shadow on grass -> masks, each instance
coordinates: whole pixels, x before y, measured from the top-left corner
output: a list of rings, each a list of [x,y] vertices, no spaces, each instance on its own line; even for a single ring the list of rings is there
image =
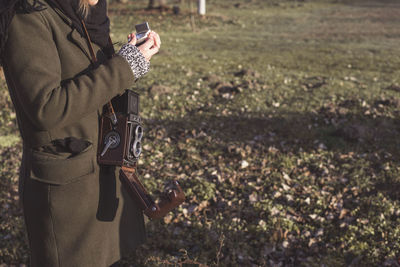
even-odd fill
[[[188,133],[192,138],[208,136],[222,145],[241,143],[265,147],[273,146],[285,152],[314,152],[319,149],[331,151],[337,153],[347,153],[352,152],[361,154],[366,153],[384,152],[389,153],[398,160],[400,160],[399,150],[400,146],[400,120],[382,116],[374,118],[360,115],[338,115],[322,109],[317,113],[295,114],[288,114],[281,116],[262,114],[247,114],[250,116],[225,116],[195,115],[173,121],[169,120],[161,121],[153,120],[145,122],[150,129],[164,128],[171,139],[177,141],[187,138]]]
[[[383,173],[385,161],[397,164],[400,160],[399,120],[383,115],[378,116],[374,115],[368,116],[362,114],[331,110],[327,108],[321,108],[318,112],[298,114],[291,113],[280,116],[272,114],[246,114],[249,116],[218,116],[197,114],[178,120],[148,120],[145,124],[150,131],[164,130],[160,139],[167,137],[177,144],[182,143],[187,144],[187,140],[197,140],[197,148],[208,147],[203,153],[211,152],[214,148],[222,152],[222,157],[226,157],[223,162],[228,165],[240,159],[240,155],[235,155],[230,152],[232,146],[242,147],[248,145],[261,152],[251,157],[266,155],[271,147],[278,150],[283,154],[301,157],[301,153],[333,153],[334,157],[339,159],[343,156],[353,155],[368,162],[363,179],[368,178],[370,170]],[[191,255],[203,255],[202,259],[214,258],[210,253],[218,250],[217,228],[230,240],[221,250],[224,264],[237,264],[238,259],[242,258],[242,264],[266,264],[266,260],[275,259],[279,262],[285,261],[285,266],[296,266],[303,255],[319,257],[328,251],[324,249],[318,251],[312,246],[300,242],[287,249],[270,250],[283,240],[282,230],[274,229],[263,231],[255,230],[251,235],[256,239],[262,238],[264,245],[252,245],[250,240],[245,241],[247,233],[228,225],[222,226],[224,222],[237,218],[243,219],[246,225],[254,225],[253,231],[257,226],[261,217],[268,221],[268,211],[258,211],[248,202],[251,191],[246,192],[246,185],[232,189],[238,197],[244,200],[243,206],[230,206],[226,204],[230,197],[220,202],[221,195],[217,194],[215,200],[209,200],[211,213],[203,216],[198,216],[200,221],[208,217],[216,229],[206,227],[207,221],[201,221],[204,227],[197,226],[177,225],[189,242],[182,245]],[[346,206],[355,208],[359,205],[368,206],[369,197],[382,193],[394,201],[399,197],[400,182],[395,180],[396,175],[389,180],[372,180],[370,191],[363,191]],[[339,246],[339,236],[345,237],[347,232],[340,226],[344,221],[338,213],[329,228],[325,242],[330,243],[329,235],[335,241],[327,246]],[[308,221],[308,209],[282,201],[283,206]],[[210,157],[204,154],[203,161],[191,167],[189,171],[196,171],[205,167],[222,164],[209,161]],[[258,176],[266,177],[259,169],[250,174],[243,176],[240,183],[254,182]],[[201,177],[215,184],[218,192],[230,192],[210,174]],[[158,242],[149,245],[157,247],[161,245],[163,251],[177,251],[171,247],[174,242],[168,242],[164,245]],[[171,228],[170,232],[164,232],[166,240],[175,234],[173,229],[176,225],[157,226]],[[191,180],[183,180],[184,188],[191,188],[199,181]],[[272,189],[261,188],[259,193],[270,195]],[[201,196],[195,195],[189,201],[200,202]],[[157,134],[153,133],[146,142],[155,141]],[[273,203],[281,203],[269,195],[268,198]],[[337,181],[338,188],[348,186]],[[242,257],[240,251],[245,251],[249,257]],[[179,159],[185,160],[185,155],[178,155]],[[238,167],[236,171],[240,172],[238,165],[232,164],[233,168]],[[351,166],[351,162],[349,168],[365,168],[358,166]],[[324,187],[316,182],[315,187]],[[319,225],[311,220],[310,225]],[[351,171],[348,178],[353,179]],[[264,186],[269,185],[268,181],[263,183]],[[353,260],[345,261],[349,265]],[[317,181],[320,179],[316,170]],[[345,255],[353,255],[351,251]]]
[[[376,117],[334,111],[324,108],[314,113],[291,113],[278,116],[274,114],[257,114],[251,113],[246,116],[217,116],[204,114],[191,115],[180,120],[146,121],[146,128],[153,132],[145,142],[150,142],[157,137],[157,129],[164,129],[164,137],[168,137],[175,143],[185,142],[188,138],[199,141],[196,146],[215,147],[224,153],[229,153],[229,146],[250,145],[261,151],[268,151],[272,146],[283,154],[316,153],[321,150],[338,154],[367,154],[366,159],[372,161],[373,168],[382,169],[382,163],[389,159],[399,163],[400,131],[399,120],[384,115]],[[250,237],[263,241],[255,245],[248,240],[249,233],[243,231],[238,227],[229,224],[233,217],[243,219],[245,225],[257,225],[261,215],[255,212],[251,206],[246,206],[249,200],[245,200],[242,206],[221,206],[217,200],[208,199],[210,207],[201,214],[197,215],[200,225],[194,224],[191,217],[192,224],[185,224],[186,218],[181,218],[177,223],[169,224],[155,223],[150,228],[157,236],[149,236],[149,243],[144,246],[144,252],[136,252],[137,257],[146,257],[153,254],[155,247],[163,260],[170,251],[174,257],[171,261],[179,259],[182,255],[178,249],[184,249],[189,256],[194,255],[201,263],[216,264],[219,256],[223,266],[240,263],[247,267],[253,264],[266,264],[267,260],[276,259],[278,263],[284,261],[285,266],[295,266],[301,258],[291,257],[300,250],[305,256],[317,256],[316,252],[307,247],[296,247],[274,251],[270,250],[284,238],[277,229],[267,229],[266,231],[254,230]],[[395,201],[399,196],[400,182],[389,179],[375,184],[369,194],[376,194],[381,191]],[[222,247],[219,243],[222,233],[228,240]],[[128,260],[135,262],[140,266],[152,266],[139,260]],[[213,183],[215,179],[205,175],[206,179]],[[221,187],[216,190],[222,192],[227,189]],[[243,192],[235,192],[244,196],[250,197]],[[214,163],[206,162],[203,165],[211,165]],[[189,186],[197,181],[188,182]],[[294,212],[303,212],[295,208]],[[337,226],[335,231],[342,230]],[[228,225],[222,225],[228,221]]]

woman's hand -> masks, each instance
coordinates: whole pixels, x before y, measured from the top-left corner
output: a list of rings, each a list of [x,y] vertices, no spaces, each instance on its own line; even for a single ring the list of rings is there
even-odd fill
[[[135,33],[131,33],[127,36],[128,42],[128,43],[132,45],[136,45],[137,40],[136,37]]]
[[[152,57],[152,56],[159,52],[160,47],[161,45],[161,41],[159,36],[156,32],[152,31],[151,31],[146,41],[142,44],[138,46],[138,48],[148,62]],[[129,43],[132,45],[136,45],[137,40],[136,39],[136,34],[132,33],[128,35],[128,37]]]

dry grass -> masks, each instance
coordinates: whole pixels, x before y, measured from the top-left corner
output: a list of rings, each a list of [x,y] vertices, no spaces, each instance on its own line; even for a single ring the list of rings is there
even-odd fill
[[[5,77],[4,74],[3,69],[4,68],[0,67],[0,79],[4,81],[5,81]]]
[[[149,241],[123,263],[127,266],[187,266],[191,264],[220,266],[394,266],[400,250],[400,203],[399,199],[400,175],[400,77],[400,22],[398,1],[314,0],[301,1],[263,0],[241,1],[239,7],[234,7],[231,0],[207,0],[209,16],[203,18],[195,17],[195,31],[186,9],[177,17],[170,12],[144,11],[148,0],[136,0],[127,6],[111,5],[114,40],[122,42],[135,23],[147,20],[161,35],[163,42],[162,52],[152,60],[152,71],[137,83],[135,89],[141,92],[142,113],[146,128],[144,150],[139,169],[148,190],[153,193],[159,192],[165,179],[178,177],[188,197],[186,203],[162,220],[148,223]],[[0,205],[1,209],[0,236],[0,263],[15,264],[26,262],[27,249],[24,243],[22,221],[15,197],[18,165],[21,147],[19,143],[15,148],[10,145],[1,149]],[[1,88],[1,134],[18,136],[15,119],[7,92]]]

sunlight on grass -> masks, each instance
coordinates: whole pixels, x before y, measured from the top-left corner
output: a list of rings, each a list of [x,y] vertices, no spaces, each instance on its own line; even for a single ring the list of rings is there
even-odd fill
[[[7,148],[5,147],[10,147],[14,146],[20,142],[21,142],[21,138],[17,135],[7,135],[5,136],[0,136],[0,147]]]
[[[295,1],[261,0],[243,1],[207,0],[208,13],[206,17],[191,16],[187,0],[178,16],[171,11],[145,10],[148,0],[131,1],[128,6],[112,2],[110,10],[114,42],[118,48],[136,23],[148,20],[152,28],[161,34],[162,50],[151,61],[151,72],[132,87],[141,94],[141,112],[146,130],[139,172],[147,189],[155,194],[161,191],[165,180],[178,178],[188,197],[186,203],[160,221],[152,221],[147,224],[149,235],[148,242],[123,262],[123,266],[160,266],[164,264],[202,264],[210,266],[395,266],[400,248],[400,201],[400,129],[399,125],[400,93],[400,22],[398,1],[324,0]],[[18,214],[16,200],[5,192],[16,192],[17,165],[14,159],[21,152],[20,141],[10,99],[2,85],[0,99],[4,107],[0,113],[1,131],[0,144],[3,161],[1,205],[8,205]],[[0,255],[6,255],[4,262],[11,264],[26,262],[26,249],[20,235],[22,225],[13,227],[20,230],[11,235],[16,238],[0,239],[4,248],[0,250]],[[0,226],[0,237],[8,236],[13,216],[9,216]]]

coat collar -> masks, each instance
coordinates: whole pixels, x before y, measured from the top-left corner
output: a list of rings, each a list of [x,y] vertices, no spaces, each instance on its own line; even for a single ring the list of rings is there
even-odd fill
[[[72,30],[71,31],[69,35],[69,37],[73,43],[75,43],[92,62],[92,59],[90,55],[88,40],[79,33],[73,26],[72,20],[59,9],[55,7],[49,7],[51,8],[63,19],[66,24],[70,26]]]

